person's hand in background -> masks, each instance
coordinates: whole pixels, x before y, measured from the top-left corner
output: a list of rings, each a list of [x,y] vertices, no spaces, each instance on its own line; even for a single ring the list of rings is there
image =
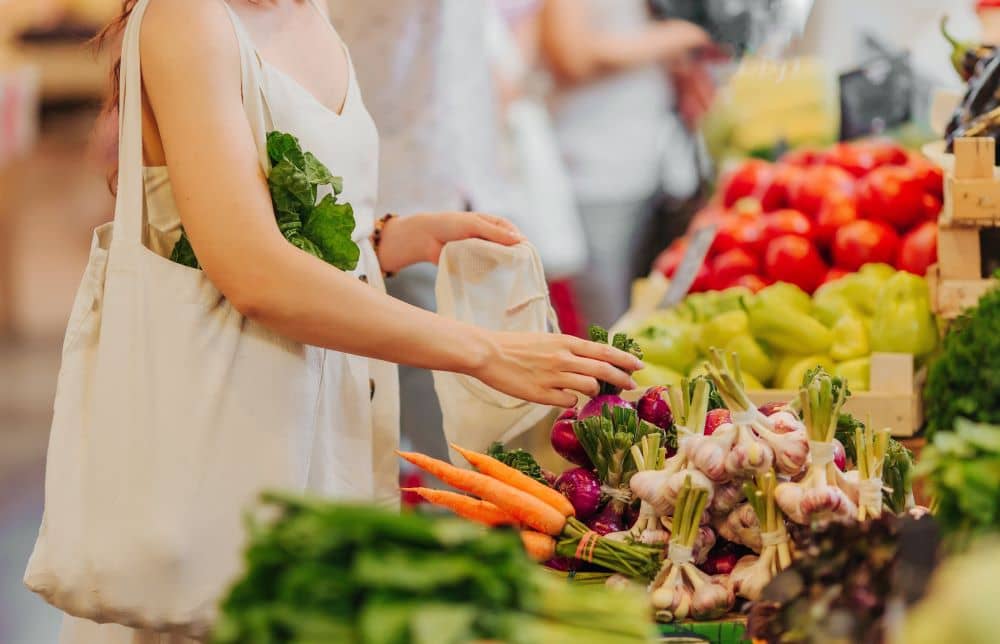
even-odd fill
[[[459,212],[423,213],[391,219],[385,224],[378,250],[378,258],[383,271],[393,273],[413,264],[421,262],[437,263],[444,245],[450,242],[473,238],[482,239],[508,246],[524,241],[524,237],[516,227],[504,218],[481,213]]]
[[[677,109],[684,123],[689,130],[695,131],[710,108],[715,97],[715,85],[705,63],[699,62],[681,62],[670,67],[669,71],[677,98]]]

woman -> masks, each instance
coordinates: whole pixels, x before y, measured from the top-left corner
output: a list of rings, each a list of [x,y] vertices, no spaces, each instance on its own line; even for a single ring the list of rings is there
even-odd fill
[[[435,262],[447,242],[476,237],[512,246],[521,240],[518,231],[502,220],[485,215],[433,213],[377,220],[372,210],[377,182],[377,133],[359,95],[349,56],[315,0],[127,0],[111,33],[116,33],[130,18],[141,21],[142,133],[146,247],[167,256],[183,225],[207,279],[220,292],[243,328],[256,329],[253,341],[278,344],[274,354],[286,369],[300,361],[301,377],[319,392],[301,416],[308,420],[289,434],[310,453],[289,455],[302,469],[291,477],[304,491],[391,504],[398,502],[394,446],[398,438],[395,371],[387,362],[468,374],[505,393],[543,404],[569,406],[576,402],[574,391],[595,395],[598,378],[623,387],[634,386],[628,373],[641,366],[633,357],[605,346],[557,335],[489,332],[421,310],[385,295],[381,276],[418,262]],[[259,157],[259,148],[244,103],[253,97],[243,84],[247,57],[240,54],[250,46],[262,73],[261,92],[274,129],[293,134],[344,182],[340,200],[352,203],[357,223],[353,238],[362,250],[358,269],[352,273],[339,271],[290,245],[279,232]],[[110,644],[118,642],[181,642],[185,639],[67,617],[62,641]],[[239,538],[210,532],[201,547],[226,560],[236,558]],[[221,374],[231,384],[269,375],[240,373],[238,359]],[[240,411],[253,420],[257,399],[236,394]],[[155,596],[159,579],[144,580],[146,591]],[[181,450],[187,464],[198,462],[196,452]],[[205,379],[204,373],[180,373],[179,378]],[[274,395],[293,395],[275,381]],[[196,494],[212,496],[218,491],[203,486]],[[225,524],[238,524],[238,508]],[[161,449],[175,449],[166,435]]]
[[[574,187],[589,248],[589,264],[575,285],[586,322],[610,325],[628,306],[631,279],[640,271],[648,271],[651,256],[642,261],[646,237],[652,228],[661,191],[680,200],[690,197],[699,185],[691,127],[707,106],[709,81],[702,68],[692,63],[692,53],[712,47],[708,35],[696,25],[679,20],[653,21],[645,0],[545,0],[541,26],[542,50],[559,85],[553,106],[556,131]]]

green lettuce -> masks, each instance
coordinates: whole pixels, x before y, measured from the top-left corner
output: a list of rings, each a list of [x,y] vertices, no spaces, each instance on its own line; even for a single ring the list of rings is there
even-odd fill
[[[267,150],[271,166],[268,178],[268,185],[277,224],[282,235],[294,246],[344,271],[356,269],[361,251],[352,238],[355,222],[352,206],[348,203],[336,203],[343,188],[342,177],[335,177],[311,152],[303,151],[297,138],[290,134],[274,131],[267,135]],[[201,268],[186,233],[182,228],[181,236],[173,249],[170,259],[185,266]],[[318,191],[322,186],[329,186],[332,192],[317,203]]]

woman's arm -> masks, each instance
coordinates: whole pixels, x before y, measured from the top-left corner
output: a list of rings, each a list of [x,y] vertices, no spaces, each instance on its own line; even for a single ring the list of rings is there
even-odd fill
[[[207,276],[241,313],[298,342],[419,367],[467,373],[506,393],[545,404],[572,405],[576,399],[565,391],[596,392],[596,377],[625,387],[632,383],[626,372],[640,367],[634,357],[606,346],[558,335],[493,333],[432,314],[394,299],[288,244],[278,230],[251,132],[242,107],[238,50],[229,18],[220,4],[197,0],[154,1],[146,16],[141,42],[145,90],[156,121],[182,222]],[[185,33],[185,46],[177,47],[177,33]]]
[[[542,50],[556,76],[568,83],[583,83],[613,72],[654,63],[669,63],[680,59],[693,49],[711,45],[711,39],[702,29],[691,23],[678,20],[658,21],[638,32],[617,34],[592,27],[585,3],[580,0],[545,0],[541,16],[541,38]]]

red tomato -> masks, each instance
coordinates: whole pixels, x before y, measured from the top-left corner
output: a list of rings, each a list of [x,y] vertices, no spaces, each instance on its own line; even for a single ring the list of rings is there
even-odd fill
[[[899,237],[892,228],[879,221],[859,220],[848,224],[836,232],[832,248],[832,253],[835,265],[848,271],[856,271],[864,264],[872,262],[891,263],[895,260],[899,245]]]
[[[722,253],[735,248],[740,248],[756,255],[762,254],[764,244],[762,223],[757,216],[728,215],[720,221],[716,236],[711,247],[710,254]]]
[[[943,206],[941,198],[933,194],[926,193],[922,196],[921,209],[922,218],[927,221],[937,221]]]
[[[838,229],[847,224],[858,219],[858,214],[855,199],[849,195],[835,194],[825,201],[816,215],[814,221],[814,239],[821,248],[827,248],[831,244]]]
[[[768,212],[788,207],[791,187],[798,179],[802,172],[801,168],[793,165],[785,164],[778,164],[773,167],[772,179],[759,197],[764,211]]]
[[[870,139],[863,141],[858,144],[871,152],[875,158],[877,166],[890,165],[905,165],[908,159],[908,154],[906,150],[898,144],[890,139],[882,138]]]
[[[906,165],[912,168],[923,187],[924,191],[936,197],[940,200],[943,196],[943,183],[944,179],[942,170],[939,166],[920,154],[913,153],[908,156]]]
[[[757,195],[770,181],[771,169],[771,164],[762,160],[752,159],[743,163],[735,170],[724,178],[721,188],[721,192],[723,196],[723,205],[728,208],[744,197]]]
[[[423,476],[417,472],[411,472],[400,475],[400,487],[405,488],[420,487],[426,485]],[[408,506],[416,506],[424,503],[423,499],[418,493],[403,491],[401,495],[403,505]]]
[[[683,237],[672,242],[668,248],[661,252],[654,262],[654,269],[658,271],[668,278],[672,277],[680,263],[687,248],[687,239]]]
[[[712,287],[717,290],[721,290],[733,284],[736,279],[744,275],[759,273],[760,263],[757,257],[743,248],[733,248],[716,256],[712,261],[710,266]]]
[[[858,207],[861,214],[867,218],[882,221],[891,225],[897,230],[903,230],[912,225],[923,213],[922,201],[924,192],[923,187],[916,174],[912,169],[902,166],[884,166],[874,170],[862,179],[858,187]]]
[[[862,177],[879,165],[873,149],[866,145],[854,143],[838,143],[830,148],[823,157],[825,163],[841,168],[856,177]]]
[[[779,158],[779,163],[800,167],[806,167],[820,163],[823,156],[823,152],[813,148],[800,148],[787,152]]]
[[[813,226],[809,219],[799,211],[788,209],[784,209],[764,215],[761,220],[763,225],[763,236],[765,244],[782,235],[796,235],[810,238],[813,234]]]
[[[769,242],[765,255],[765,269],[769,278],[794,284],[811,294],[821,283],[828,268],[813,243],[805,237],[796,235],[783,235]]]
[[[818,211],[823,202],[832,195],[836,193],[851,195],[854,191],[855,183],[854,177],[842,169],[834,166],[815,166],[805,169],[791,189],[789,203],[791,207],[807,215],[812,216]]]
[[[747,274],[739,277],[734,280],[724,288],[735,287],[744,287],[755,293],[769,285],[771,281],[767,280],[756,274]]]
[[[733,204],[731,211],[735,215],[743,217],[751,217],[756,218],[763,214],[764,210],[761,201],[756,197],[743,197]]]
[[[849,271],[836,267],[831,267],[827,272],[823,279],[822,283],[824,284],[829,282],[834,281],[849,274]]]
[[[928,221],[919,225],[904,236],[899,249],[896,267],[901,270],[905,270],[920,276],[926,276],[928,267],[937,261],[937,223],[933,221]]]

